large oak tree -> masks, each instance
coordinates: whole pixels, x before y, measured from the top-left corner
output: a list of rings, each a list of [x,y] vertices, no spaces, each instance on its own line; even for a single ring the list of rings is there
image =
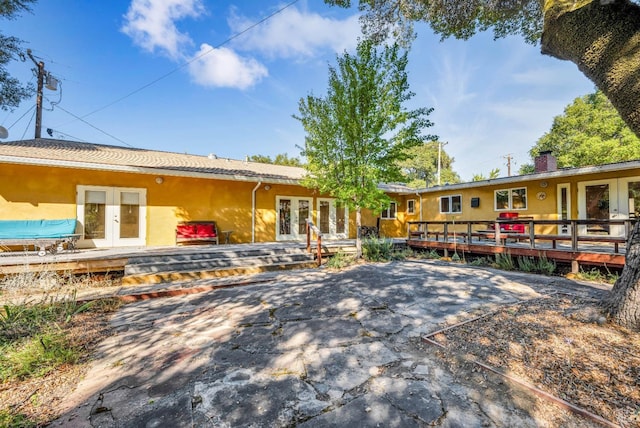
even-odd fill
[[[360,9],[365,13],[363,18],[365,33],[380,41],[391,33],[401,36],[411,34],[411,22],[423,21],[444,37],[468,38],[480,31],[492,29],[497,37],[520,33],[528,42],[541,44],[542,53],[564,60],[569,60],[605,94],[631,129],[640,137],[640,5],[628,0],[396,0],[359,0]],[[606,303],[610,316],[618,323],[640,331],[640,222],[637,222],[627,248],[626,266]],[[350,6],[351,0],[324,0],[330,4]]]

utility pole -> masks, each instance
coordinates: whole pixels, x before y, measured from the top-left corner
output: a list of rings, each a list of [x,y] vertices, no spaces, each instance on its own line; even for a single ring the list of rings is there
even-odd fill
[[[32,54],[32,50],[28,49],[27,54],[37,67],[37,86],[36,109],[35,134],[35,139],[41,138],[42,116],[42,109],[43,89],[45,72],[44,67],[44,61],[36,61]]]
[[[439,187],[441,183],[441,158],[442,148],[443,146],[448,144],[448,142],[442,143],[443,142],[438,142],[438,149],[437,170],[437,183]]]
[[[508,177],[512,176],[511,175],[511,164],[512,156],[513,155],[509,154],[505,156],[505,159],[507,159]]]

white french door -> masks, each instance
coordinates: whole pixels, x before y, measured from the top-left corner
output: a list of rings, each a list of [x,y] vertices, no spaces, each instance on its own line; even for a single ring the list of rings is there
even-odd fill
[[[306,236],[306,221],[311,218],[312,198],[278,196],[276,198],[277,210],[276,241],[293,240],[303,240]]]
[[[104,247],[141,246],[146,244],[146,189],[91,186],[77,186],[77,217],[82,229],[82,235],[80,239],[80,246],[87,247]]]
[[[640,212],[640,177],[629,177],[631,178],[612,179],[578,183],[578,198],[579,206],[578,213],[580,219],[614,219],[619,220],[633,218]],[[625,232],[624,225],[612,225],[609,229],[600,230],[583,226],[580,232],[581,234],[604,233],[614,236],[623,236]]]
[[[348,210],[343,206],[336,203],[335,199],[323,198],[319,198],[317,201],[317,226],[325,238],[332,239],[346,239],[348,236]]]

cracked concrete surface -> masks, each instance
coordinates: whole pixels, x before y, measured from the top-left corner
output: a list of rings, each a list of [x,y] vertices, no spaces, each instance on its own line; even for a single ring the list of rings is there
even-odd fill
[[[274,280],[267,284],[221,289],[206,293],[142,301],[124,306],[111,320],[117,334],[103,340],[89,372],[66,402],[64,413],[52,426],[75,427],[324,427],[328,426],[393,427],[434,426],[444,427],[537,426],[535,416],[517,404],[515,389],[511,394],[457,381],[428,347],[419,338],[445,324],[522,299],[529,299],[559,288],[585,291],[569,281],[425,261],[407,261],[384,264],[359,265],[344,271],[309,270],[272,274]]]

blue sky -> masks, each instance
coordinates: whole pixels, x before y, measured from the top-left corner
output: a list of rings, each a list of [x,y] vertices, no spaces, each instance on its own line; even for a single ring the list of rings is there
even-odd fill
[[[292,116],[298,112],[298,100],[308,94],[326,94],[328,64],[335,64],[336,55],[354,48],[360,33],[356,7],[349,10],[326,6],[322,0],[300,0],[294,3],[266,0],[115,0],[96,2],[61,0],[41,0],[27,13],[13,21],[1,21],[4,34],[17,36],[61,83],[60,92],[44,91],[43,136],[50,127],[55,138],[204,155],[211,153],[238,160],[253,154],[299,156],[298,146],[304,144],[304,129]],[[594,91],[594,86],[570,63],[541,55],[539,47],[528,45],[519,37],[494,41],[491,33],[480,34],[467,41],[441,40],[422,24],[409,55],[409,78],[414,96],[410,107],[426,106],[436,109],[429,117],[435,125],[427,131],[439,136],[447,153],[455,158],[454,168],[465,181],[480,173],[487,175],[492,168],[500,168],[502,177],[507,174],[507,156],[512,156],[512,173],[529,160],[528,151],[542,134],[550,129],[554,117],[577,97]],[[0,111],[0,124],[10,131],[9,141],[34,137],[33,107],[35,100],[26,101],[12,113]],[[18,78],[34,81],[32,61],[11,63],[9,71]],[[280,12],[256,26],[257,22],[283,8]]]

